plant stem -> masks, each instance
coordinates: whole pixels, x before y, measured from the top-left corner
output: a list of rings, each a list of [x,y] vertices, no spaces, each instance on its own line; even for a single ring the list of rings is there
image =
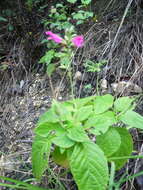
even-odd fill
[[[71,95],[73,99],[74,97],[73,84],[72,78],[72,74],[71,70],[72,69],[68,70],[68,76],[70,81],[71,91]]]
[[[109,186],[109,190],[113,190],[114,179],[115,173],[115,163],[113,162],[111,162],[111,169],[110,173]]]

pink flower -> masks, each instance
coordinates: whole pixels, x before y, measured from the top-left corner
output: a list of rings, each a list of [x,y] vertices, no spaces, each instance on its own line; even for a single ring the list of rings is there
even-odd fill
[[[56,43],[60,43],[64,40],[56,34],[52,33],[54,32],[48,31],[44,33],[49,36],[48,39],[48,40],[52,40]]]
[[[73,44],[77,47],[82,47],[84,44],[84,38],[81,34],[81,36],[77,36],[72,39]]]

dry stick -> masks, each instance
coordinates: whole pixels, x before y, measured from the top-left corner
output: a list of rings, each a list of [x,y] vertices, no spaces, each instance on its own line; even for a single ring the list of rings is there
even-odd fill
[[[53,97],[55,98],[53,99],[56,99],[55,92],[53,86],[52,80],[50,76],[48,76],[51,89]]]
[[[123,25],[125,18],[130,7],[132,2],[134,1],[132,0],[130,0],[127,5],[125,10],[120,24],[114,39],[113,42],[112,47],[111,45],[111,49],[109,53],[109,59],[111,59],[113,50],[114,47],[118,36]]]

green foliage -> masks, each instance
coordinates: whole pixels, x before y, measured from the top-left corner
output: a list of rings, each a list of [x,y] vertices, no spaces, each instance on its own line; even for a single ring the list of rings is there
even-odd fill
[[[5,18],[1,16],[0,17],[0,22],[6,22],[9,21]]]
[[[71,70],[71,62],[74,50],[73,45],[71,41],[71,40],[75,35],[74,31],[75,33],[73,26],[65,31],[64,43],[62,46],[61,44],[57,44],[53,45],[53,43],[51,41],[47,43],[47,41],[46,41],[42,42],[44,43],[46,42],[47,44],[48,49],[51,49],[47,51],[44,56],[40,59],[39,63],[44,64],[46,64],[46,71],[48,75],[48,76],[52,77],[51,76],[57,68],[60,69],[68,71],[69,74]],[[50,47],[49,45],[50,43]],[[57,51],[58,49],[58,53]]]
[[[131,135],[126,128],[116,127],[118,123],[122,122],[130,125],[134,121],[129,122],[131,112],[138,121],[135,125],[131,125],[137,128],[141,128],[141,122],[143,130],[143,117],[131,110],[134,99],[127,97],[119,98],[114,101],[114,97],[111,95],[106,95],[102,96],[95,96],[79,99],[75,99],[61,103],[54,100],[51,107],[40,119],[35,130],[36,137],[33,144],[34,152],[32,156],[33,168],[34,175],[39,179],[47,167],[51,144],[54,144],[54,150],[51,154],[55,162],[65,167],[69,167],[78,186],[79,190],[96,189],[103,190],[107,189],[109,179],[107,162],[114,162],[117,170],[123,167],[133,151],[133,143]],[[96,137],[96,144],[90,138],[94,134]],[[39,167],[39,159],[43,163]]]
[[[46,138],[38,136],[36,136],[33,143],[32,148],[32,155],[33,171],[34,173],[36,178],[39,179],[40,179],[43,173],[47,168],[48,161],[50,153],[51,146],[51,142],[50,138]],[[38,165],[37,163],[38,160]]]
[[[124,112],[129,109],[132,108],[133,104],[132,104],[134,100],[134,98],[130,98],[130,99],[127,97],[120,97],[122,98],[118,98],[114,103],[114,109],[118,112]]]
[[[124,156],[130,156],[133,150],[133,141],[131,136],[127,129],[123,128],[121,128],[117,127],[116,129],[119,134],[121,139],[121,143],[119,148],[115,153],[111,155],[110,161],[112,161],[112,157],[116,157],[117,158],[121,156],[121,157]],[[115,160],[114,161],[116,166],[116,170],[118,170],[122,168],[127,161],[127,159],[117,160],[119,159]]]
[[[70,16],[68,14],[68,6],[66,5],[61,4],[63,3],[59,3],[54,7],[52,6],[50,11],[49,18],[47,19],[45,19],[41,22],[44,23],[45,27],[48,27],[53,30],[64,30],[71,27],[74,27],[72,23],[70,21]]]
[[[58,3],[54,6],[51,7],[50,14],[47,16],[50,18],[42,20],[42,24],[43,22],[46,28],[47,27],[53,30],[64,30],[71,27],[75,27],[74,26],[72,21],[74,20],[75,21],[75,25],[83,24],[85,22],[90,18],[92,18],[94,16],[93,12],[87,10],[87,5],[89,5],[91,1],[92,0],[82,0],[80,6],[78,6],[78,8],[77,12],[72,12],[74,13],[70,14],[68,9],[68,5],[64,5],[63,3]],[[66,0],[70,3],[76,3],[77,0]]]
[[[76,20],[76,22],[77,20],[76,25],[82,24],[90,18],[94,16],[93,12],[86,11],[82,10],[80,10],[77,12],[72,13],[72,18]]]
[[[99,114],[104,112],[110,108],[112,107],[114,99],[112,95],[106,95],[102,96],[97,96],[94,102],[94,114]]]
[[[13,190],[18,189],[33,190],[49,190],[51,189],[40,188],[42,187],[37,187],[33,185],[29,184],[28,183],[16,180],[6,177],[0,176],[0,179],[3,180],[13,183],[15,184],[4,183],[0,183],[0,186],[7,187],[11,189],[15,189]]]
[[[81,0],[81,2],[83,5],[87,5],[91,3],[92,0]],[[76,3],[78,1],[76,0],[67,0],[67,2],[72,3]]]
[[[57,164],[66,168],[70,167],[69,166],[69,163],[67,157],[67,150],[66,152],[64,148],[63,150],[65,151],[63,152],[60,151],[62,150],[58,147],[57,146],[52,154],[52,157],[56,164]]]
[[[143,129],[143,117],[137,113],[131,110],[128,110],[124,115],[123,113],[120,117],[120,120],[130,127],[139,128],[139,129]]]
[[[108,180],[108,169],[107,160],[102,151],[97,145],[92,142],[86,142],[88,143],[83,142],[85,143],[79,143],[75,145],[72,151],[69,150],[69,154],[68,156],[69,158],[70,168],[74,178],[80,190],[89,190],[87,189],[94,190],[105,190],[107,186]]]
[[[120,135],[116,129],[115,127],[110,127],[108,131],[105,133],[96,137],[96,141],[97,145],[101,148],[107,157],[111,156],[114,153],[118,150],[121,144],[121,139]]]
[[[101,67],[105,65],[107,62],[106,60],[103,60],[99,62],[94,62],[90,60],[87,60],[85,64],[85,68],[87,72],[100,72],[101,71]]]
[[[77,0],[67,0],[67,2],[72,3],[76,3]]]

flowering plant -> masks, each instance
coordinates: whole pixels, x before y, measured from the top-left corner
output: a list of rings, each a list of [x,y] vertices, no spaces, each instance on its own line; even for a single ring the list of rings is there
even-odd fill
[[[51,40],[52,40],[56,43],[64,43],[66,46],[66,41],[62,38],[56,34],[51,31],[48,31],[44,33],[48,36],[50,36],[46,39]],[[72,37],[74,38],[70,41],[72,42],[74,46],[78,48],[83,46],[84,44],[84,39],[83,35],[78,36]]]
[[[50,50],[48,50],[44,56],[40,59],[40,63],[46,63],[47,67],[47,73],[51,75],[51,69],[52,67],[52,72],[56,69],[56,65],[60,63],[60,65],[58,65],[58,68],[68,70],[69,73],[71,70],[71,60],[74,53],[74,49],[76,48],[80,48],[84,46],[84,36],[82,35],[75,35],[73,27],[71,27],[71,28],[65,31],[65,35],[63,38],[56,34],[51,31],[46,31],[45,34],[47,37],[48,43],[49,45],[50,41],[55,43],[51,45],[53,45],[56,46]],[[56,52],[55,48],[56,49],[58,49],[58,51],[60,46],[60,52]],[[57,60],[59,61],[55,63],[55,60]]]
[[[49,36],[48,39],[48,40],[52,40],[56,43],[60,43],[64,40],[62,38],[50,31],[48,31],[44,33]]]
[[[118,170],[122,168],[130,157],[133,152],[133,140],[130,131],[125,127],[143,129],[143,117],[134,111],[135,105],[133,97],[123,97],[115,99],[112,95],[108,94],[103,96],[92,96],[80,99],[75,99],[61,103],[54,100],[50,109],[41,116],[35,130],[36,135],[32,147],[32,156],[33,172],[36,178],[40,180],[47,167],[48,167],[49,157],[53,159],[57,164],[70,169],[79,190],[99,190],[114,189],[113,184],[115,169]],[[109,171],[108,162],[111,163],[111,173],[109,176]],[[121,122],[124,127],[118,126]]]

